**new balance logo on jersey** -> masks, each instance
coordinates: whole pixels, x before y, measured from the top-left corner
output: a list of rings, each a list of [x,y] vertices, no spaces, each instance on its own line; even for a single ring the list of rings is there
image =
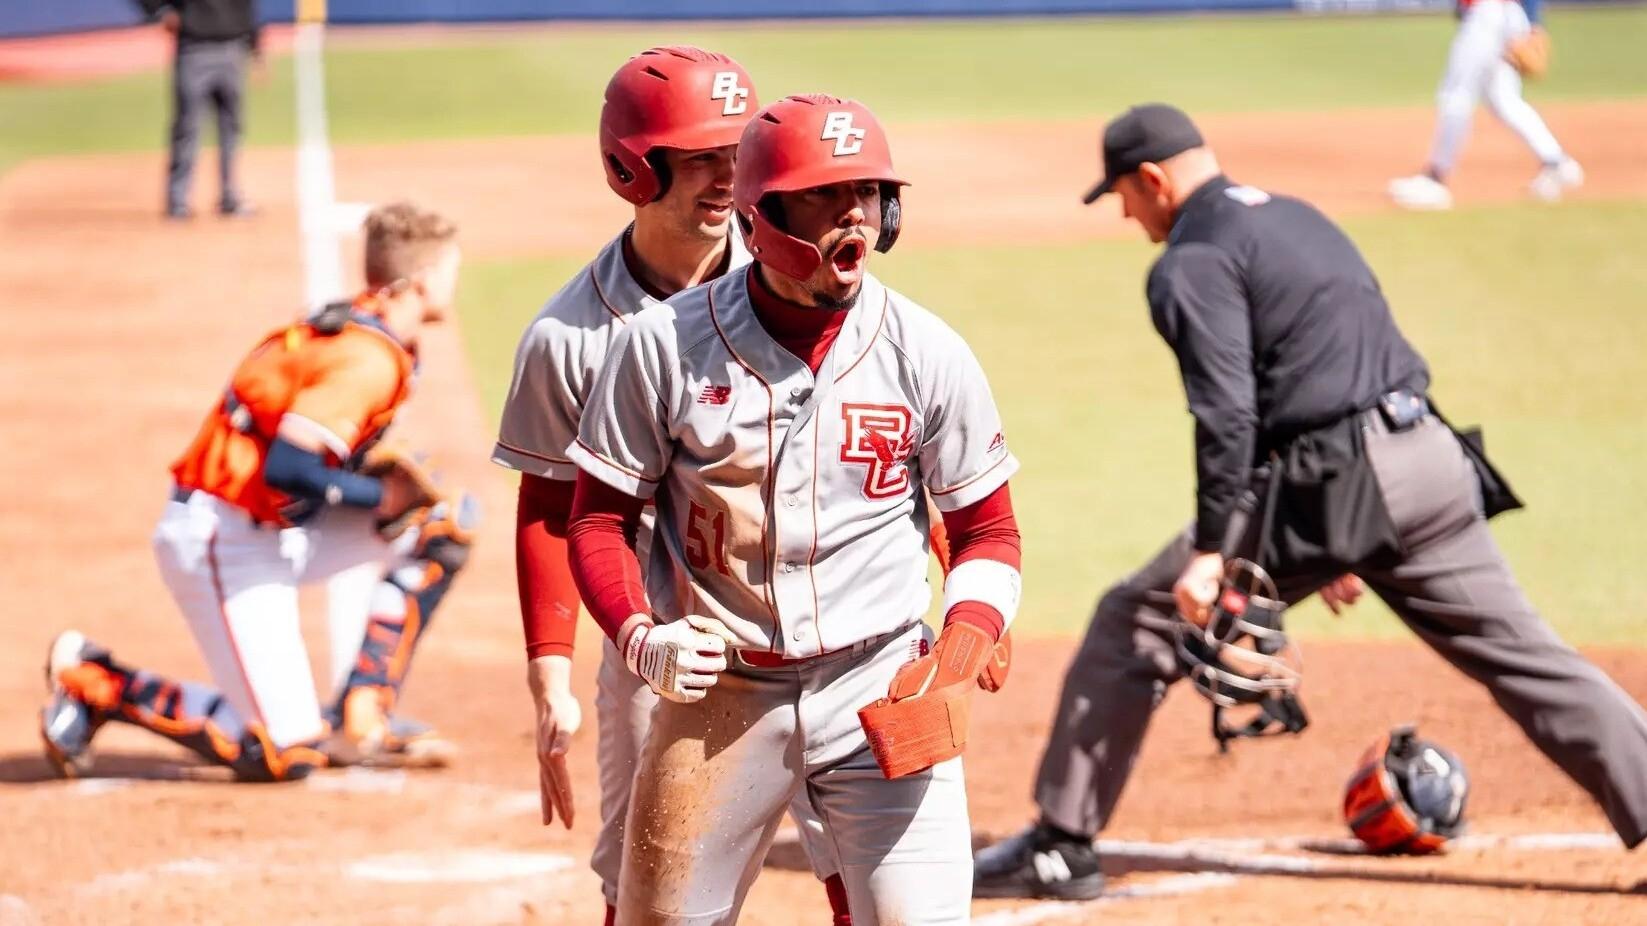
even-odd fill
[[[871,500],[894,498],[906,492],[910,484],[907,462],[914,448],[914,436],[911,431],[912,415],[906,406],[865,403],[843,403],[841,407],[845,435],[839,455],[840,462],[868,466],[863,487],[864,498]]]
[[[719,406],[728,404],[731,392],[731,385],[706,385],[697,399],[698,404]]]
[[[835,142],[833,155],[838,157],[858,154],[862,149],[863,141],[867,134],[867,130],[853,126],[852,113],[847,111],[835,111],[827,114],[821,133],[822,140]]]
[[[714,75],[710,96],[711,100],[724,100],[723,115],[730,116],[744,113],[747,109],[750,90],[738,84],[739,76],[735,71],[721,71]]]

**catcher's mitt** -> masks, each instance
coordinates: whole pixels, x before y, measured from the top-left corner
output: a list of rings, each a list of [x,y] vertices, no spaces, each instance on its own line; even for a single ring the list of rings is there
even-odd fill
[[[1527,33],[1511,40],[1507,45],[1504,57],[1525,79],[1540,79],[1547,73],[1551,55],[1551,43],[1547,32],[1540,27],[1535,26]]]
[[[426,518],[428,509],[442,501],[443,497],[429,473],[413,459],[401,452],[381,445],[367,452],[358,469],[361,474],[377,478],[385,482],[385,495],[397,490],[403,500],[394,510],[380,512],[377,526],[379,534],[386,540],[396,539],[410,527]],[[398,483],[396,490],[391,490],[388,483]]]

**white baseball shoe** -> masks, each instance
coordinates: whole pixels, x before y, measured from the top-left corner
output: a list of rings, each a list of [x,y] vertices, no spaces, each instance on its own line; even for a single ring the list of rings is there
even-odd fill
[[[1569,157],[1556,164],[1543,167],[1529,185],[1529,190],[1533,197],[1544,202],[1556,202],[1562,199],[1565,191],[1583,185],[1584,173],[1580,163]]]
[[[1445,185],[1426,174],[1417,174],[1392,180],[1387,187],[1388,194],[1397,205],[1406,209],[1420,211],[1449,210],[1453,204],[1452,194]]]

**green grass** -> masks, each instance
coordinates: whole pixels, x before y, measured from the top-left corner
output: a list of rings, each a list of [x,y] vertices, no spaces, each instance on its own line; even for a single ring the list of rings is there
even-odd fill
[[[1536,604],[1562,633],[1579,642],[1639,643],[1647,605],[1647,574],[1638,568],[1640,524],[1647,523],[1647,427],[1643,426],[1647,270],[1620,242],[1647,240],[1647,205],[1573,205],[1553,209],[1524,206],[1433,215],[1390,215],[1353,220],[1348,227],[1378,271],[1405,331],[1432,363],[1436,396],[1456,422],[1484,422],[1492,454],[1530,507],[1496,521],[1495,532]],[[1190,427],[1173,360],[1150,326],[1140,284],[1155,249],[1141,242],[1107,241],[1068,247],[912,250],[875,258],[879,275],[951,321],[978,351],[1003,410],[1012,446],[1025,467],[1012,486],[1025,539],[1026,596],[1021,626],[1030,633],[1077,633],[1100,589],[1140,564],[1189,519],[1193,502]],[[483,263],[467,269],[461,300],[470,356],[492,416],[502,401],[516,338],[539,304],[582,264],[577,258]],[[1337,622],[1312,602],[1300,609],[1292,624],[1308,636],[1379,637],[1405,633],[1376,602]]]
[[[342,39],[326,53],[331,131],[337,143],[592,131],[606,78],[627,56],[652,43],[693,42],[729,52],[747,66],[767,100],[792,92],[823,90],[862,98],[889,120],[1100,118],[1146,96],[1205,112],[1429,104],[1453,29],[1449,16],[1403,17],[1082,18],[738,26],[658,24],[628,27],[471,33],[423,48],[351,47]],[[168,105],[166,76],[152,74],[71,86],[0,86],[0,170],[25,157],[90,151],[154,149],[162,144]],[[1647,62],[1639,41],[1647,32],[1647,6],[1552,11],[1558,53],[1551,78],[1532,89],[1533,99],[1626,97],[1647,93]],[[286,143],[293,138],[290,63],[275,62],[267,85],[253,90],[249,121],[252,143]]]

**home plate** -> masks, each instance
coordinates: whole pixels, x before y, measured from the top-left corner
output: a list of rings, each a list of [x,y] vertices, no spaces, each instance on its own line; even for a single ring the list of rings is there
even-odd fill
[[[567,869],[573,865],[573,860],[566,856],[542,853],[506,852],[482,850],[450,850],[425,853],[398,853],[361,859],[348,865],[344,872],[350,877],[362,880],[392,883],[478,883],[510,880],[543,875]]]

